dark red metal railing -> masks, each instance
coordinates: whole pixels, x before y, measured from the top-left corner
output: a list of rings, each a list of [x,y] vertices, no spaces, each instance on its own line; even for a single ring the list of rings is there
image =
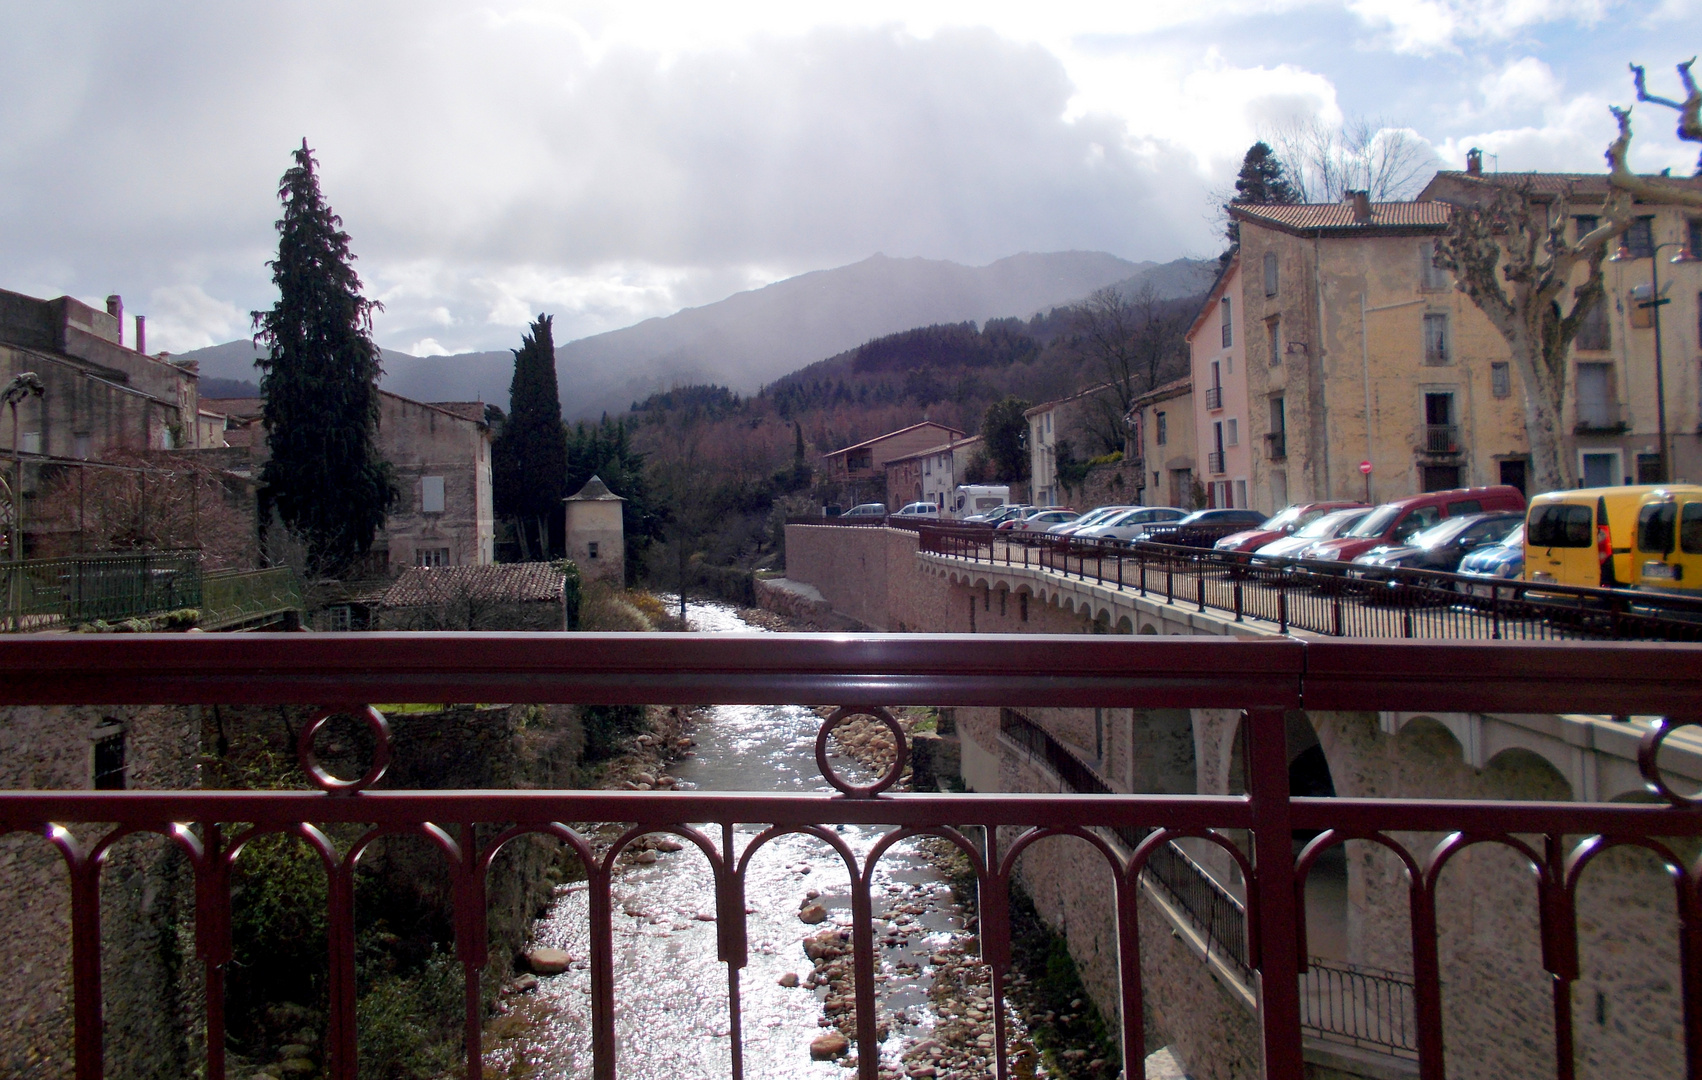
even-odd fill
[[[1635,844],[1665,861],[1677,888],[1687,1074],[1702,1080],[1702,870],[1674,852],[1670,839],[1702,836],[1702,808],[1667,784],[1656,767],[1661,744],[1677,725],[1702,722],[1702,648],[1680,644],[1574,643],[1536,644],[987,636],[321,634],[19,638],[0,641],[0,704],[315,704],[353,714],[373,727],[378,753],[366,776],[344,783],[318,769],[307,730],[300,757],[322,791],[0,792],[3,829],[41,832],[60,849],[70,870],[77,1076],[102,1076],[100,889],[103,858],[117,839],[142,831],[170,836],[195,866],[197,951],[206,973],[207,1077],[224,1077],[223,971],[231,958],[231,871],[247,841],[270,832],[297,835],[319,851],[328,875],[332,985],[327,1074],[355,1077],[353,870],[366,846],[383,835],[420,834],[438,845],[453,878],[456,945],[465,978],[465,1052],[468,1076],[482,1074],[480,974],[486,964],[485,879],[501,845],[527,832],[552,835],[577,854],[589,873],[594,1075],[616,1076],[610,879],[619,853],[648,831],[672,831],[703,851],[716,883],[719,958],[727,964],[734,1076],[743,1074],[738,1025],[739,974],[747,953],[742,878],[753,852],[781,833],[809,833],[837,851],[851,876],[859,1077],[876,1080],[879,1062],[870,887],[876,862],[895,842],[929,833],[962,848],[979,881],[980,947],[992,975],[997,1076],[1009,1076],[1003,992],[1011,961],[1008,896],[1019,853],[1047,836],[1076,836],[1102,853],[1114,882],[1123,1059],[1134,1070],[1145,1054],[1136,884],[1156,852],[1181,836],[1220,846],[1243,872],[1265,1077],[1302,1078],[1303,880],[1323,851],[1353,839],[1390,847],[1407,868],[1418,1066],[1425,1080],[1445,1075],[1435,895],[1442,870],[1467,846],[1489,842],[1515,850],[1533,867],[1545,967],[1553,989],[1556,1076],[1573,1076],[1572,986],[1579,973],[1575,894],[1582,869],[1604,849]],[[838,794],[378,790],[388,736],[380,717],[355,701],[475,701],[625,703],[849,703],[818,734],[818,759]],[[822,750],[831,728],[852,713],[877,716],[900,702],[944,705],[1242,709],[1247,733],[1247,796],[892,794],[903,756],[877,784],[857,788],[833,772]],[[1284,713],[1291,709],[1485,711],[1659,715],[1643,741],[1642,775],[1667,806],[1290,797]],[[887,825],[892,828],[862,859],[827,824]],[[565,822],[625,822],[620,838],[601,845]],[[1394,833],[1444,833],[1430,853],[1407,850]],[[326,827],[350,823],[369,826],[360,841],[341,849]],[[1149,830],[1133,851],[1119,850],[1101,830]],[[742,850],[734,849],[734,823],[769,826]],[[70,825],[111,824],[103,838],[80,843]],[[1297,858],[1291,843],[1296,829],[1317,834]],[[1245,831],[1246,850],[1224,831]]]

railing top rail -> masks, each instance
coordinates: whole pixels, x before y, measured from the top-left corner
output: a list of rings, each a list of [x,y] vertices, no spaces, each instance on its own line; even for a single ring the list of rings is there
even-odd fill
[[[0,704],[297,703],[409,700],[616,703],[787,703],[806,700],[888,704],[1384,709],[1702,715],[1702,645],[1634,642],[1512,642],[1363,639],[1170,639],[1051,635],[591,634],[285,633],[222,637],[168,634],[76,637],[20,636],[0,639]]]

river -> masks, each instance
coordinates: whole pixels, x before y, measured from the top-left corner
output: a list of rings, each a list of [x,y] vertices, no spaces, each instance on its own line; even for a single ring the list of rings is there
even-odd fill
[[[620,1076],[655,1080],[687,1080],[730,1076],[728,974],[716,955],[714,891],[707,861],[688,844],[682,851],[658,851],[654,862],[618,871],[613,886],[616,1022]],[[850,926],[850,884],[844,865],[820,840],[791,834],[770,842],[752,859],[746,888],[749,964],[739,976],[745,1077],[842,1079],[847,1061],[812,1061],[809,1042],[827,1029],[824,1009],[829,987],[781,986],[788,972],[810,982],[803,940],[829,926]],[[882,1047],[882,1073],[905,1075],[898,1054],[930,1036],[942,1019],[929,995],[933,956],[954,946],[964,932],[964,917],[942,875],[909,841],[883,855],[874,881],[880,1018],[891,1030]],[[813,754],[820,717],[802,706],[716,706],[694,732],[695,753],[669,766],[679,789],[828,793]],[[548,914],[535,925],[535,944],[566,949],[576,960],[565,974],[542,978],[526,1008],[537,1020],[526,1056],[533,1077],[566,1079],[590,1076],[591,1056],[586,885],[562,885]],[[704,633],[763,633],[724,605],[704,603],[689,611],[691,628]],[[840,834],[860,857],[872,847],[883,830],[847,825]],[[803,924],[798,913],[814,892],[829,916],[821,926]],[[741,849],[763,826],[755,822],[736,831]],[[857,775],[860,767],[843,758],[834,764],[843,775]],[[865,769],[857,782],[874,779]],[[972,991],[963,1007],[974,1008]]]

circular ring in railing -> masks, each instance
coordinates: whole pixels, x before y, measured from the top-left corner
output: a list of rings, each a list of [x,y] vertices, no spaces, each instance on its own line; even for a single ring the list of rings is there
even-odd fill
[[[845,706],[838,709],[829,716],[818,732],[815,748],[817,762],[823,776],[829,784],[848,797],[865,798],[877,796],[897,782],[907,763],[908,755],[907,741],[902,728],[891,714],[882,707]],[[855,785],[846,780],[831,765],[828,754],[828,739],[833,730],[844,722],[856,716],[868,716],[880,721],[892,733],[895,743],[894,757],[884,774],[873,783],[866,785]]]
[[[370,705],[351,705],[319,710],[299,734],[297,745],[298,761],[314,785],[330,794],[354,794],[376,783],[385,774],[391,759],[390,729],[383,715]],[[346,715],[365,723],[374,738],[372,761],[366,772],[359,779],[347,780],[332,775],[319,761],[314,749],[315,736],[332,717]]]
[[[1658,759],[1662,745],[1671,733],[1685,727],[1702,727],[1702,716],[1675,720],[1671,717],[1661,717],[1656,719],[1642,737],[1638,751],[1638,766],[1648,790],[1679,807],[1702,807],[1702,791],[1686,794],[1673,789],[1661,775]]]

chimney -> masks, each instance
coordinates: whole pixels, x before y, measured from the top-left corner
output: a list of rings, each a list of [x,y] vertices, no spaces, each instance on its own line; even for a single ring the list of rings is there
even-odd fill
[[[123,324],[123,308],[122,297],[116,293],[106,297],[106,307],[108,314],[114,318],[117,324],[118,344],[122,345]]]
[[[1482,176],[1482,151],[1475,147],[1468,150],[1466,157],[1466,174],[1472,176]]]
[[[145,316],[141,315],[135,315],[135,350],[140,353],[145,353]]]
[[[1372,210],[1368,191],[1362,190],[1355,190],[1349,192],[1353,208],[1354,223],[1360,225],[1369,225],[1372,221]]]

